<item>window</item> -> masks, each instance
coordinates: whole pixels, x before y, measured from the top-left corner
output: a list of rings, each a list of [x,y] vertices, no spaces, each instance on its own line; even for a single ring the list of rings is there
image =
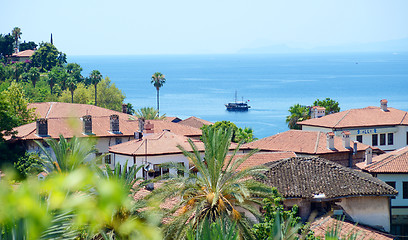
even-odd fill
[[[380,134],[380,145],[385,145],[386,143],[386,134]]]
[[[395,189],[396,187],[396,182],[394,181],[390,181],[388,182],[384,182]],[[391,199],[395,199],[395,197],[391,197]]]
[[[362,143],[362,135],[357,135],[356,138],[357,141],[361,143]]]
[[[393,145],[393,133],[388,133],[388,145]]]
[[[111,155],[109,154],[110,155],[106,155],[105,158],[105,163],[107,164],[111,164]]]
[[[115,142],[116,146],[117,144],[121,144],[122,142],[122,138],[115,138]]]
[[[378,134],[373,134],[372,137],[372,146],[378,146]]]
[[[403,182],[403,199],[408,199],[408,182]]]
[[[406,134],[406,145],[408,145],[408,131]]]

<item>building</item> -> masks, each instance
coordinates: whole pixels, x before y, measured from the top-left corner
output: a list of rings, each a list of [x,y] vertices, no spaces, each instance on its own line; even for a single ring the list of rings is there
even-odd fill
[[[348,168],[322,158],[308,157],[294,157],[296,158],[285,159],[266,164],[269,169],[265,174],[267,178],[261,181],[270,186],[276,187],[285,199],[284,204],[285,207],[299,206],[299,215],[304,221],[308,219],[312,212],[316,212],[318,217],[336,210],[343,213],[349,220],[384,231],[390,232],[390,197],[394,197],[398,192],[393,188],[382,181],[366,173]]]
[[[180,124],[188,126],[193,127],[200,129],[204,125],[212,125],[213,123],[193,116],[179,122],[179,124]]]
[[[326,232],[327,231],[337,226],[341,226],[341,229],[339,233],[340,237],[339,239],[347,239],[351,234],[355,234],[358,236],[354,239],[367,240],[373,239],[378,240],[388,240],[397,239],[392,235],[360,224],[345,220],[342,221],[338,219],[338,216],[326,216],[328,217],[323,217],[316,220],[312,222],[310,229],[313,230],[315,236],[324,239]]]
[[[24,62],[28,60],[30,60],[30,58],[34,53],[36,51],[32,50],[27,50],[23,51],[14,53],[10,56],[9,60],[11,60],[11,62]]]
[[[318,118],[311,119],[296,123],[301,126],[304,131],[314,131],[333,132],[336,136],[340,136],[342,132],[346,131],[350,132],[351,140],[356,141],[379,148],[385,151],[390,151],[404,147],[408,145],[408,112],[388,107],[388,101],[384,99],[380,101],[380,107],[372,107],[374,106],[358,109],[352,109],[328,115]]]
[[[176,169],[172,168],[172,169],[162,167],[161,164],[168,163],[178,163],[188,168],[189,166],[189,161],[187,157],[185,157],[182,151],[178,146],[181,146],[188,151],[193,151],[188,141],[189,137],[178,135],[169,131],[164,130],[164,131],[147,135],[142,138],[134,140],[111,147],[108,149],[112,156],[112,160],[111,165],[113,166],[119,163],[123,167],[126,163],[129,168],[136,164],[138,166],[145,165],[145,170],[149,170],[149,177],[156,177],[167,173],[172,174],[177,174]],[[192,140],[197,147],[197,151],[204,152],[204,143],[198,140]],[[137,173],[137,177],[146,177],[145,171]]]
[[[149,120],[144,123],[131,115],[91,105],[54,102],[48,102],[44,103],[34,103],[29,105],[29,108],[34,108],[38,118],[36,122],[30,123],[12,129],[18,132],[14,137],[8,137],[7,140],[20,144],[28,151],[33,152],[37,152],[41,150],[35,142],[35,140],[41,141],[46,138],[51,138],[58,139],[61,134],[64,138],[81,137],[92,137],[98,140],[96,147],[100,154],[109,153],[109,147],[138,138],[147,133],[159,133],[165,130],[177,134],[195,139],[199,139],[201,135],[201,130],[194,128],[163,120]],[[110,162],[110,157],[108,154],[105,161]]]
[[[326,111],[325,107],[316,106],[312,106],[310,110],[310,114],[312,119],[315,118],[319,118],[325,116],[325,109]]]
[[[367,145],[357,142],[350,142],[349,132],[343,132],[340,138],[332,133],[328,133],[317,131],[290,130],[285,132],[268,137],[243,145],[242,149],[259,149],[263,152],[295,152],[297,156],[312,156],[324,158],[349,167],[354,167],[356,163],[361,162],[368,156],[373,154],[376,155],[384,152],[377,148],[373,148]]]
[[[393,234],[408,236],[408,146],[373,158],[372,162],[368,161],[357,164],[358,167],[390,185],[400,193],[397,196],[391,199],[392,229]]]
[[[297,157],[297,155],[293,152],[258,152],[251,156],[242,163],[237,169],[238,172],[247,168],[263,165],[267,163],[274,162],[279,160],[293,157]],[[238,158],[244,156],[244,154],[236,154],[234,158]]]

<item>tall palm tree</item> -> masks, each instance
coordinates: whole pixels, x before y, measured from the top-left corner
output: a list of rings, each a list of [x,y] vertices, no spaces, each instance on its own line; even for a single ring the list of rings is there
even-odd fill
[[[164,226],[164,234],[168,237],[174,239],[184,239],[190,226],[194,229],[200,228],[200,225],[205,221],[215,222],[218,218],[225,218],[232,222],[236,223],[242,237],[247,238],[254,238],[250,228],[250,223],[248,219],[238,211],[239,208],[247,210],[255,216],[260,217],[259,210],[254,206],[254,202],[260,204],[262,199],[266,197],[271,197],[273,189],[253,179],[264,177],[263,172],[267,169],[262,166],[247,168],[241,171],[237,171],[238,167],[249,157],[257,151],[255,150],[241,157],[235,156],[239,149],[239,145],[231,155],[227,156],[231,145],[232,129],[229,128],[225,131],[222,129],[209,128],[203,132],[203,141],[205,145],[205,153],[203,158],[194,143],[189,139],[190,147],[195,151],[189,152],[179,146],[183,153],[193,164],[198,173],[189,173],[187,177],[181,176],[170,176],[169,180],[163,183],[161,187],[155,190],[151,196],[154,199],[164,200],[177,196],[181,200],[164,216],[172,218],[170,222]]]
[[[34,88],[35,88],[36,83],[40,78],[40,72],[38,68],[34,67],[30,68],[30,69],[28,73],[29,74],[29,78]]]
[[[157,110],[152,107],[143,107],[143,108],[136,110],[138,111],[134,114],[139,118],[141,118],[145,120],[164,119],[166,117],[165,114],[159,116],[158,110]]]
[[[166,80],[164,75],[163,74],[159,72],[155,72],[152,76],[151,79],[151,83],[153,84],[157,91],[157,111],[159,115],[159,90],[164,84]]]
[[[93,70],[91,73],[89,78],[91,83],[92,84],[94,85],[95,93],[95,104],[93,105],[97,106],[97,84],[102,80],[102,76],[100,72],[97,70]]]
[[[18,39],[22,39],[21,38],[22,33],[20,28],[18,27],[14,27],[14,29],[12,31],[12,35],[15,41],[15,48],[19,49],[18,48]]]
[[[298,123],[296,122],[303,121],[309,119],[310,119],[309,109],[307,106],[303,106],[299,104],[295,104],[289,108],[290,115],[286,117],[286,123],[287,123],[289,128],[292,129],[300,129],[300,126],[296,124]]]
[[[75,78],[71,76],[69,76],[67,80],[67,87],[71,93],[71,103],[73,103],[74,90],[75,91],[77,87],[77,82]]]

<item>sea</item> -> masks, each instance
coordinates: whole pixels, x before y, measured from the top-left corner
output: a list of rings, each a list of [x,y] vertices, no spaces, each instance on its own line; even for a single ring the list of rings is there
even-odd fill
[[[99,70],[104,77],[108,77],[126,96],[125,103],[131,103],[135,109],[146,107],[156,107],[156,89],[151,83],[152,73],[159,72],[165,75],[166,81],[160,92],[160,113],[185,119],[193,116],[213,122],[225,120],[233,122],[239,127],[252,127],[256,138],[262,138],[289,130],[285,121],[290,106],[298,103],[309,106],[317,99],[331,98],[339,102],[341,110],[371,106],[380,106],[380,99],[387,99],[389,107],[408,111],[408,53],[351,53],[317,54],[243,55],[238,54],[224,55],[173,55],[69,56],[67,61],[80,64],[83,69],[82,75],[88,76],[92,70]],[[250,109],[246,112],[227,112],[224,104],[235,101],[235,91],[239,101],[249,101]]]

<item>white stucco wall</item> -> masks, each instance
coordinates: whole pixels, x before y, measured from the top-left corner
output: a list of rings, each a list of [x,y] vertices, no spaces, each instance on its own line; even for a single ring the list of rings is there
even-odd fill
[[[364,197],[355,197],[343,198],[341,202],[336,203],[341,206],[348,215],[352,218],[354,222],[370,226],[375,228],[382,229],[387,232],[391,231],[390,230],[390,212],[389,201],[388,197],[380,196],[373,196],[371,197],[368,196]]]
[[[377,174],[377,178],[385,182],[393,182],[397,183],[395,189],[399,192],[395,199],[391,199],[391,206],[396,206],[400,207],[403,206],[408,208],[408,199],[403,199],[403,182],[408,182],[408,174]]]
[[[362,135],[362,143],[372,146],[372,134],[378,134],[378,143],[377,147],[385,151],[390,151],[401,148],[407,146],[407,138],[408,126],[398,125],[400,126],[391,126],[363,128],[351,128],[339,130],[334,132],[336,136],[340,136],[343,131],[350,131],[350,141],[357,141],[357,135]],[[328,128],[308,126],[302,126],[302,130],[309,131],[316,131],[329,132],[333,129]],[[386,145],[380,145],[380,134],[386,133]],[[392,145],[388,145],[388,133],[394,133],[394,140]]]

